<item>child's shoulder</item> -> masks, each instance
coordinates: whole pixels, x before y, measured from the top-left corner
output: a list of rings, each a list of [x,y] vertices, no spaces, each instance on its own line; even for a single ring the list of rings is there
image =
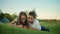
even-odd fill
[[[36,19],[35,19],[34,21],[40,21]]]
[[[38,23],[40,21],[36,19],[33,21]]]

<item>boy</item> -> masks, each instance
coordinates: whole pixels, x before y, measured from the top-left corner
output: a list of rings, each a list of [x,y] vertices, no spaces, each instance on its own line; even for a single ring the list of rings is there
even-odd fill
[[[29,13],[28,17],[28,21],[30,29],[35,30],[39,30],[48,31],[50,30],[40,25],[38,20],[36,18],[37,14],[36,16],[36,13],[33,11]]]

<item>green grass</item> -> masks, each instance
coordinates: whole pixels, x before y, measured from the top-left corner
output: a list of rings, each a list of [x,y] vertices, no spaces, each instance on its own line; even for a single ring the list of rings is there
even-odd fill
[[[46,31],[34,30],[32,30],[24,28],[19,28],[15,26],[13,27],[14,26],[9,26],[7,22],[7,24],[0,24],[0,34],[60,34],[60,22],[40,22],[42,26],[43,26],[50,29],[49,33],[48,31]]]

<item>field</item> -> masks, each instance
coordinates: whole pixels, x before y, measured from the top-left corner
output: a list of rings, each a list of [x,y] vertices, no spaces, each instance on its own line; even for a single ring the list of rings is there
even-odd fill
[[[32,30],[24,28],[19,28],[15,26],[13,27],[14,26],[9,26],[8,23],[2,24],[0,24],[0,34],[60,34],[60,22],[40,22],[42,26],[46,27],[47,28],[51,30],[49,31],[44,31],[36,30]]]

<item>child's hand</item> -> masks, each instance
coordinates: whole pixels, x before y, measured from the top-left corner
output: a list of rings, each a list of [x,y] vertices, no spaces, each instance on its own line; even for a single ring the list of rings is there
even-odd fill
[[[30,27],[31,30],[34,30],[34,28]]]
[[[13,24],[11,23],[8,24],[11,26],[13,26]]]
[[[30,27],[31,30],[38,30],[36,28]]]
[[[23,25],[18,25],[18,27],[23,28]]]

